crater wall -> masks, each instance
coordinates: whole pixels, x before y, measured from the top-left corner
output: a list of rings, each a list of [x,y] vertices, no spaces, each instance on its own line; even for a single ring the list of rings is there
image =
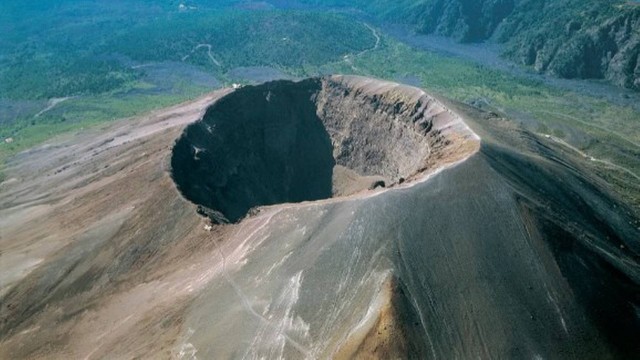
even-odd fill
[[[187,127],[176,143],[171,160],[172,176],[184,196],[201,207],[202,212],[218,222],[238,222],[252,207],[279,203],[309,201],[348,195],[380,186],[389,186],[409,180],[429,167],[438,153],[461,139],[473,138],[473,134],[456,114],[419,89],[367,78],[348,76],[333,76],[299,81],[275,81],[256,86],[246,86],[228,95],[210,107],[201,120]]]

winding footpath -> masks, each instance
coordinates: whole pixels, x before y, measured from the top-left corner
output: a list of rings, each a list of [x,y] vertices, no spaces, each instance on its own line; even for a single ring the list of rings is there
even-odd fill
[[[191,55],[201,48],[207,48],[207,54],[212,63],[219,67],[221,67],[222,66],[220,62],[216,59],[215,58],[212,53],[212,45],[202,43],[204,44],[199,44],[196,46],[194,48],[191,52],[191,53],[183,57],[182,60],[183,62],[187,60]]]
[[[352,64],[352,58],[360,57],[365,54],[376,50],[379,48],[381,41],[380,35],[378,34],[377,30],[368,24],[363,22],[363,25],[369,29],[372,33],[376,40],[375,44],[373,47],[363,50],[358,53],[351,56],[348,54],[343,57],[344,62],[346,62],[350,66],[353,71],[358,71],[359,69]]]

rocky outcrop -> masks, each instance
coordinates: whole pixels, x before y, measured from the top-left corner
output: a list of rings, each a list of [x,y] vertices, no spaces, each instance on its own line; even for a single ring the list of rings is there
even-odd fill
[[[414,19],[421,32],[450,36],[462,42],[474,42],[492,39],[506,44],[507,48],[505,55],[514,61],[533,67],[538,71],[564,78],[580,78],[607,79],[615,85],[640,90],[640,6],[634,3],[613,6],[609,1],[594,0],[586,2],[580,1],[547,2],[540,0],[490,0],[482,1],[460,0],[425,1]]]
[[[496,39],[507,43],[506,56],[520,63],[534,67],[537,71],[544,72],[563,78],[582,78],[607,79],[615,85],[640,90],[640,68],[638,60],[640,53],[640,7],[634,5],[622,6],[614,13],[608,7],[592,6],[589,10],[577,11],[559,8],[557,4],[543,6],[539,11],[515,13],[496,31]],[[527,17],[533,17],[532,24],[524,26],[527,22]]]
[[[488,0],[484,1],[470,0],[437,0],[435,1],[428,1],[418,8],[415,20],[420,24],[419,31],[426,33],[436,33],[442,35],[454,37],[457,41],[466,42],[481,41],[490,37],[504,18],[511,14],[514,8],[514,0]]]

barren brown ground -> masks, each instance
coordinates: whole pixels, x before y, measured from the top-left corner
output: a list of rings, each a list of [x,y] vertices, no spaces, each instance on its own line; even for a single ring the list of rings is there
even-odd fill
[[[173,143],[185,125],[199,118],[206,106],[230,90],[221,90],[189,103],[71,135],[17,156],[9,166],[10,179],[0,187],[0,255],[1,291],[7,301],[1,307],[2,343],[0,353],[1,358],[88,358],[100,358],[106,354],[128,357],[157,353],[166,355],[180,324],[180,310],[194,291],[220,268],[209,261],[216,257],[214,241],[226,231],[219,228],[213,233],[204,230],[205,221],[195,213],[195,207],[180,196],[167,171],[167,160]],[[144,335],[131,338],[131,332]]]

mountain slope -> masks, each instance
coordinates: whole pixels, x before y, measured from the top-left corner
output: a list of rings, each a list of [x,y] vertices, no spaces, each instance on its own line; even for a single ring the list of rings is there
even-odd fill
[[[330,107],[353,106],[355,116],[341,119],[351,125],[332,135],[339,145],[358,144],[356,154],[367,153],[369,144],[387,140],[382,135],[357,132],[371,119],[385,118],[434,133],[427,145],[442,144],[424,172],[387,190],[376,189],[324,200],[278,204],[253,210],[237,224],[215,225],[197,214],[197,206],[183,197],[171,175],[172,143],[182,136],[184,127],[206,115],[204,110],[231,91],[220,92],[198,101],[68,138],[57,144],[23,153],[11,162],[10,181],[0,188],[0,223],[3,227],[1,272],[4,286],[0,290],[0,357],[7,358],[319,358],[630,358],[638,353],[640,268],[640,223],[601,183],[583,170],[582,161],[555,143],[520,129],[507,119],[423,93],[417,89],[365,78],[337,76],[323,79],[328,99],[311,92],[308,99]],[[291,135],[274,131],[273,119],[268,116],[253,140],[272,150],[292,155],[281,139]],[[287,81],[238,92],[259,97],[261,107],[283,95]],[[215,139],[234,135],[204,126],[216,124],[209,119],[190,126]],[[389,134],[415,135],[412,129],[389,123]],[[241,161],[221,170],[243,174]],[[259,148],[243,141],[248,158]],[[227,118],[241,127],[254,128],[235,118]],[[194,156],[204,160],[203,150],[193,149]],[[256,173],[258,185],[267,173]]]
[[[515,62],[532,67],[536,70],[564,78],[605,79],[618,86],[640,90],[640,3],[625,1],[593,0],[585,1],[575,0],[557,1],[535,0],[411,0],[397,1],[379,0],[373,1],[347,0],[332,2],[336,6],[354,6],[391,21],[412,24],[419,33],[444,35],[462,42],[480,42],[489,40],[504,43],[506,47],[504,55]],[[313,0],[304,0],[313,3],[326,3]]]

